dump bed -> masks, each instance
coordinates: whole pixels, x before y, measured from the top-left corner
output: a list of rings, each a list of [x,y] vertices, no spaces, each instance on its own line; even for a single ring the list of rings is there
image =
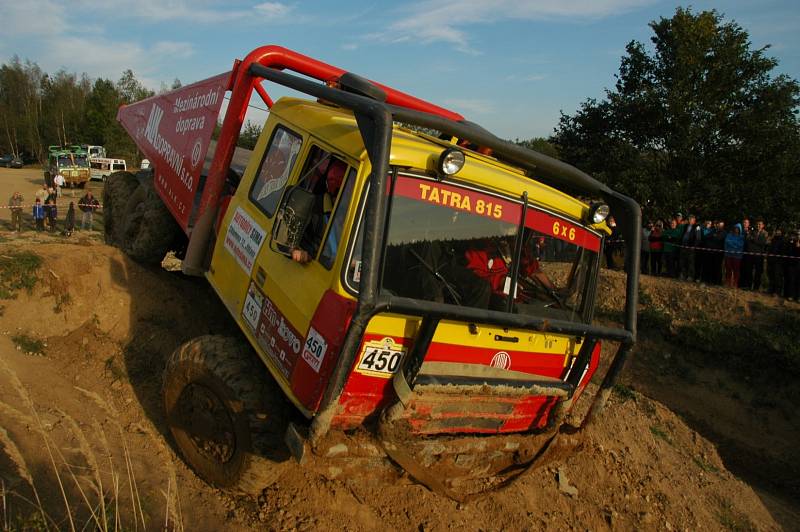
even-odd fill
[[[201,187],[203,170],[212,136],[231,73],[224,73],[217,76],[119,108],[117,118],[154,168],[154,185],[159,195],[182,229],[188,234],[193,221],[197,203],[195,199]]]

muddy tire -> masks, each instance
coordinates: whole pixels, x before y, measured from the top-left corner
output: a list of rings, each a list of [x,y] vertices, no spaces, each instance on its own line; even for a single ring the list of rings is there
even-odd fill
[[[138,179],[131,172],[117,172],[109,176],[104,186],[102,198],[103,206],[103,215],[105,239],[106,243],[112,245],[121,245],[121,234],[125,225],[126,204],[133,193],[139,185]]]
[[[172,248],[173,244],[180,235],[181,230],[155,190],[151,177],[140,180],[136,189],[132,191],[124,204],[124,222],[115,235],[118,246],[122,248],[125,253],[138,262],[145,264],[160,264],[167,252]]]
[[[164,406],[169,427],[185,460],[202,479],[218,488],[255,495],[278,479],[287,463],[288,453],[282,441],[286,426],[285,414],[287,406],[280,396],[278,388],[249,346],[234,338],[219,336],[202,336],[185,343],[174,352],[166,366],[163,384]]]

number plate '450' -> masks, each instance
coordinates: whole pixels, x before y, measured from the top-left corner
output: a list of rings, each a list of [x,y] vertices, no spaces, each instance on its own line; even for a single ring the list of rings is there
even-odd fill
[[[397,371],[406,352],[406,348],[389,337],[382,340],[367,342],[362,350],[356,370],[359,373],[375,377],[388,378]]]

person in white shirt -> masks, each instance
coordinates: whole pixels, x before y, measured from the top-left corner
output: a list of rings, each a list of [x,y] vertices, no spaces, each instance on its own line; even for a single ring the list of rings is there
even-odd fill
[[[62,188],[65,184],[65,180],[63,176],[59,173],[58,172],[54,178],[54,183],[56,187],[56,193],[57,197],[62,197]]]

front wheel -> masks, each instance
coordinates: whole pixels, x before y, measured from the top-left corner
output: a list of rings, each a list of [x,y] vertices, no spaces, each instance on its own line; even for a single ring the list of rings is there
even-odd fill
[[[289,456],[281,441],[286,424],[282,415],[286,410],[265,367],[254,355],[250,347],[234,338],[208,335],[196,338],[184,344],[173,353],[166,367],[163,384],[164,403],[169,427],[186,461],[202,479],[219,488],[256,495],[277,479],[283,470],[281,462]]]

